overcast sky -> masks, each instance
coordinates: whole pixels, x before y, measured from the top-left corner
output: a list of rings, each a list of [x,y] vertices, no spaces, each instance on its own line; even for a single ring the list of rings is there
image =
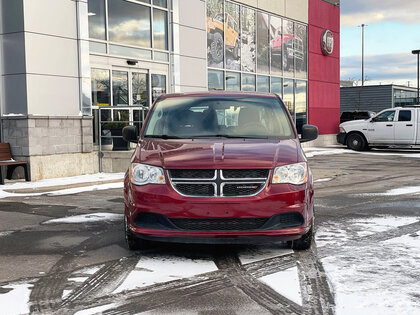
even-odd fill
[[[391,83],[407,85],[410,80],[410,86],[416,86],[417,58],[410,53],[414,49],[420,49],[420,0],[341,0],[341,80],[361,80],[361,28],[357,26],[363,23],[368,25],[365,29],[365,76],[367,80],[366,84],[387,84]]]

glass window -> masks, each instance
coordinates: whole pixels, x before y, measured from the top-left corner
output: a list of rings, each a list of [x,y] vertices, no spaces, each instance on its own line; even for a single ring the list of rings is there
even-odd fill
[[[270,91],[269,78],[268,76],[257,76],[257,91],[260,92],[268,92]]]
[[[226,90],[235,91],[239,91],[241,90],[240,85],[241,81],[240,80],[240,73],[232,72],[226,72]]]
[[[271,93],[275,93],[276,94],[281,98],[283,97],[282,93],[283,79],[278,77],[271,77]]]
[[[283,19],[283,39],[282,43],[283,49],[282,51],[283,55],[283,66],[284,76],[293,77],[294,73],[294,33],[293,28],[294,22]]]
[[[227,137],[260,138],[270,137],[284,139],[290,139],[294,137],[292,126],[285,109],[277,99],[261,97],[247,98],[228,96],[215,99],[210,97],[187,97],[169,98],[159,101],[153,109],[144,133],[144,137],[172,137],[181,138],[218,137],[222,135]]]
[[[399,116],[398,121],[411,121],[411,110],[400,110],[399,112]]]
[[[224,90],[224,82],[223,84],[224,79],[224,75],[223,71],[213,70],[208,70],[208,89],[211,90]]]
[[[157,6],[161,6],[162,7],[167,8],[167,0],[153,0],[153,4]]]
[[[295,101],[296,123],[296,127],[299,134],[303,133],[302,132],[302,126],[307,123],[307,82],[305,81],[297,80],[296,82],[295,97]]]
[[[261,12],[257,12],[257,72],[262,73],[269,73],[269,35],[268,31],[269,27],[268,26],[268,15]]]
[[[154,60],[158,61],[162,61],[167,62],[169,61],[169,55],[168,53],[158,52],[160,51],[155,51],[154,54]]]
[[[307,78],[307,27],[301,24],[295,23],[295,27],[294,46],[294,55],[295,71],[296,77],[303,78]]]
[[[386,111],[373,118],[372,121],[377,122],[389,122],[394,121],[395,111],[393,110],[391,111]]]
[[[223,13],[224,9],[223,6],[224,0],[207,0],[206,4],[207,10],[207,40],[208,62],[208,67],[217,67],[222,68],[224,59],[224,20]]]
[[[281,75],[282,73],[282,20],[277,17],[270,16],[270,35],[271,57],[271,73]]]
[[[106,40],[105,17],[105,5],[104,0],[88,0],[88,15],[89,33],[89,37],[96,39]]]
[[[108,8],[109,40],[111,41],[126,44],[147,47],[151,47],[151,37],[150,8],[145,6],[122,0],[113,0],[108,2]]]
[[[92,101],[92,106],[110,106],[110,83],[109,70],[97,69],[91,68],[91,79]]]
[[[89,44],[89,48],[90,52],[94,52],[106,54],[107,50],[106,49],[106,44],[104,43],[94,42],[90,41]]]
[[[285,105],[288,109],[292,117],[294,117],[294,80],[286,79],[284,79],[283,88],[283,101]]]
[[[149,106],[148,105],[148,82],[147,77],[148,77],[146,73],[132,73],[132,89],[133,105]]]
[[[128,105],[128,73],[124,71],[118,71],[114,70],[113,72],[112,70],[112,84],[113,102],[113,106],[122,105]]]
[[[165,50],[169,49],[168,48],[167,21],[167,12],[162,10],[154,9],[153,12],[153,18],[154,48]]]
[[[228,2],[226,2],[225,9],[225,44],[226,68],[234,70],[240,70],[240,9],[239,5]]]
[[[138,59],[145,59],[150,60],[152,56],[152,54],[150,50],[141,49],[116,45],[110,44],[109,47],[109,54],[113,55],[117,55],[131,57]]]
[[[155,101],[160,95],[165,94],[166,94],[166,76],[164,75],[157,74],[153,74],[151,75],[151,79],[152,85],[151,83],[152,93],[152,102],[154,103]]]
[[[242,91],[255,91],[256,89],[256,80],[255,75],[251,74],[242,74]]]
[[[256,39],[255,16],[255,10],[246,7],[242,7],[241,22],[241,32],[242,30],[241,39],[241,57],[242,55],[241,65],[242,71],[255,72],[256,56],[255,57]]]

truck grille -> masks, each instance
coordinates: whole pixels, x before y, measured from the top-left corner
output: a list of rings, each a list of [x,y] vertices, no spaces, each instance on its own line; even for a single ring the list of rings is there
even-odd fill
[[[196,197],[231,197],[252,196],[257,194],[263,190],[269,177],[270,169],[229,169],[221,170],[195,169],[170,169],[168,173],[173,188],[182,195]]]
[[[173,218],[169,219],[173,224],[179,228],[184,230],[201,231],[235,231],[256,230],[261,228],[266,222],[269,218],[243,218],[221,219],[203,219]]]

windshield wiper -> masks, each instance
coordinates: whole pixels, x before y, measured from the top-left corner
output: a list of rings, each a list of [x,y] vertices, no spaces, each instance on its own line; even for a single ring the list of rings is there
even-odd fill
[[[192,136],[192,138],[226,138],[243,139],[268,139],[268,137],[266,136],[241,136],[237,135],[219,134],[211,134],[207,135],[202,135]]]
[[[165,134],[163,135],[146,135],[143,137],[148,138],[153,138],[170,139],[184,139],[184,138],[176,136],[171,135],[167,135]]]

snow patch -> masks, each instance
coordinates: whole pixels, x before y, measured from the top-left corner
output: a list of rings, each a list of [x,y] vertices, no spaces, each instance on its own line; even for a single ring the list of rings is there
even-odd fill
[[[84,282],[88,279],[90,278],[88,277],[72,277],[67,279],[69,280],[67,281],[70,281],[82,283]]]
[[[387,191],[383,193],[369,193],[359,194],[357,195],[364,196],[397,196],[411,194],[416,194],[420,193],[420,186],[406,186],[408,187],[404,187],[392,189]]]
[[[250,248],[245,251],[238,254],[240,260],[243,265],[247,264],[282,256],[286,255],[293,254],[293,250],[283,247],[279,247],[282,245],[270,245],[272,246],[266,245],[268,246],[263,246],[252,249]]]
[[[302,299],[297,267],[293,267],[282,271],[278,272],[262,277],[257,280],[259,280],[267,285],[283,296],[296,303],[302,306]]]
[[[102,314],[102,312],[103,312],[116,307],[118,305],[114,303],[112,303],[110,304],[103,305],[101,306],[95,307],[80,311],[77,312],[73,315],[87,315]]]
[[[4,289],[13,289],[6,293],[0,294],[0,298],[1,312],[3,314],[26,314],[30,313],[29,304],[28,306],[32,285],[27,283],[19,284],[7,285],[1,287]]]
[[[123,214],[106,213],[91,213],[89,214],[85,214],[72,216],[61,218],[48,220],[42,223],[43,224],[65,224],[82,223],[109,221],[115,221],[122,220],[123,216]]]
[[[0,233],[0,237],[8,236],[9,235],[13,233],[13,231],[3,231],[1,232]]]
[[[124,281],[113,293],[119,293],[128,290],[145,287],[155,284],[186,278],[209,272],[216,271],[217,268],[213,261],[200,259],[191,260],[191,259],[176,257],[145,257],[141,257],[135,268]]]
[[[314,181],[314,183],[325,182],[327,182],[332,180],[335,178],[321,178],[323,179],[318,179]]]

